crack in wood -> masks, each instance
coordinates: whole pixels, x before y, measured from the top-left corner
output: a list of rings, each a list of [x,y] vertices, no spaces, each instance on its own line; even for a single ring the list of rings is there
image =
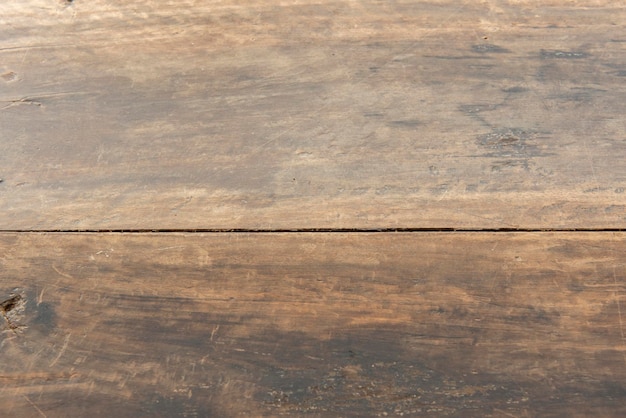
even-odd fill
[[[163,234],[171,233],[206,234],[214,233],[219,234],[227,233],[232,234],[249,234],[253,233],[266,234],[275,234],[292,233],[296,234],[325,233],[440,233],[570,233],[579,233],[586,232],[593,233],[616,232],[626,232],[626,228],[517,228],[513,227],[499,228],[476,228],[434,227],[430,228],[416,227],[405,227],[393,228],[381,227],[379,228],[287,228],[271,229],[237,228],[170,228],[162,229],[158,228],[148,229],[0,229],[0,234],[8,233],[57,234]]]

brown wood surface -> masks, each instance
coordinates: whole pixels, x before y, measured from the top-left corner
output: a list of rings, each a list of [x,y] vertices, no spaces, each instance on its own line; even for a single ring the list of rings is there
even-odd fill
[[[31,417],[244,416],[415,416],[502,417],[551,416],[623,416],[626,412],[626,341],[624,336],[626,276],[626,234],[622,233],[327,233],[305,234],[28,234],[0,233],[0,289],[3,315],[0,348],[0,402],[4,416]]]
[[[0,2],[0,363],[0,415],[20,417],[455,416],[461,417],[626,416],[626,231],[626,215],[626,3],[597,0],[590,4],[560,0],[294,1],[8,0]],[[397,229],[588,229],[594,232],[362,232]],[[148,230],[199,230],[213,233],[139,233]],[[108,230],[130,230],[134,233],[99,233]]]
[[[626,228],[626,142],[624,117],[626,98],[626,7],[622,1],[599,0],[583,5],[564,0],[538,1],[373,1],[214,1],[6,0],[0,6],[0,229],[176,229],[391,228]]]

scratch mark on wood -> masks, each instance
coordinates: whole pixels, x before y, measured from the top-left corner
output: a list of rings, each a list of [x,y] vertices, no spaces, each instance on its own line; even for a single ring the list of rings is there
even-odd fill
[[[75,278],[70,275],[61,271],[53,264],[52,265],[53,270],[59,274],[60,275],[66,278],[74,280],[74,279]]]
[[[62,356],[66,350],[69,343],[69,340],[71,336],[71,333],[69,333],[66,337],[64,341],[63,345],[59,353],[55,359],[49,364],[49,367],[51,367],[55,365]]]
[[[514,418],[516,418],[518,417],[514,415],[500,409],[494,408],[494,411],[498,412],[506,416]]]
[[[8,47],[0,48],[0,51],[22,50],[24,49],[28,50],[33,49],[58,48],[56,47],[74,47],[77,45],[75,44],[51,44],[49,45],[38,45],[20,46]]]
[[[297,126],[298,125],[294,124],[289,128],[288,128],[269,139],[263,143],[259,146],[252,150],[251,154],[255,154],[260,151],[268,145],[278,140],[287,134],[295,130]],[[326,108],[326,104],[319,109],[318,108],[318,112],[320,112]]]
[[[36,97],[25,96],[17,99],[2,100],[0,101],[8,104],[1,108],[0,107],[0,111],[14,106],[25,105],[34,105],[38,107],[43,106],[43,102],[40,101],[40,99],[53,98],[57,97],[70,96],[84,94],[89,94],[92,92],[84,91],[68,91],[66,92],[62,92],[39,95]]]
[[[213,341],[214,335],[216,334],[220,327],[219,323],[218,325],[215,326],[211,333],[210,337],[210,341]]]
[[[47,415],[35,404],[25,395],[23,395],[24,399],[32,406],[33,406],[42,417],[47,418]]]
[[[45,290],[45,286],[41,291],[38,296],[37,303],[37,305],[40,305],[43,301],[43,297]]]
[[[28,98],[29,97],[26,97],[22,98],[8,101],[8,104],[1,108],[0,107],[0,111],[11,107],[22,105],[34,105],[38,107],[42,106],[42,103],[36,100]]]
[[[79,375],[75,373],[66,372],[56,373],[41,372],[43,373],[31,372],[26,373],[22,372],[18,373],[0,374],[0,383],[7,384],[12,382],[16,382],[19,384],[23,384],[26,382],[34,380],[44,380],[50,382],[57,380],[62,380],[66,381]],[[43,350],[40,350],[35,353],[35,356],[39,356]]]
[[[626,345],[626,339],[624,331],[622,315],[621,310],[621,306],[619,296],[617,291],[613,291],[616,302],[618,311],[618,316],[620,328],[621,337],[623,346]],[[617,280],[615,267],[613,267],[613,276],[615,285],[617,288]],[[626,364],[626,353],[622,352],[623,354],[624,360]]]
[[[449,190],[449,189],[447,186],[444,192],[437,200],[437,202],[439,202],[443,200],[447,194]]]
[[[177,245],[179,246],[171,246],[159,248],[158,248],[153,251],[164,251],[174,249],[186,248],[182,245]]]

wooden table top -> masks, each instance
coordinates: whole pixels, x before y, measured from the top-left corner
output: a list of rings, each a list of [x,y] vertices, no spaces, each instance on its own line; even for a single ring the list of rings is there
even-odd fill
[[[563,0],[531,1],[374,0],[212,1],[7,0],[0,4],[0,263],[0,408],[12,417],[456,416],[463,417],[620,416],[626,415],[626,305],[622,309],[626,280],[626,3],[604,0],[582,5]]]

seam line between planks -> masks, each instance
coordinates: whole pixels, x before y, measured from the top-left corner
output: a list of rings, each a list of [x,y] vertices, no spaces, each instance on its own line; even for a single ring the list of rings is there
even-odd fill
[[[296,234],[325,233],[430,233],[436,232],[447,233],[527,233],[574,232],[579,233],[626,232],[626,228],[305,228],[283,229],[210,229],[195,228],[191,229],[32,229],[0,230],[0,233],[49,233],[53,234],[62,233],[107,234],[140,234],[187,233],[191,234],[198,233],[220,233],[251,234],[255,233],[264,234],[281,233],[279,234],[292,233]]]

